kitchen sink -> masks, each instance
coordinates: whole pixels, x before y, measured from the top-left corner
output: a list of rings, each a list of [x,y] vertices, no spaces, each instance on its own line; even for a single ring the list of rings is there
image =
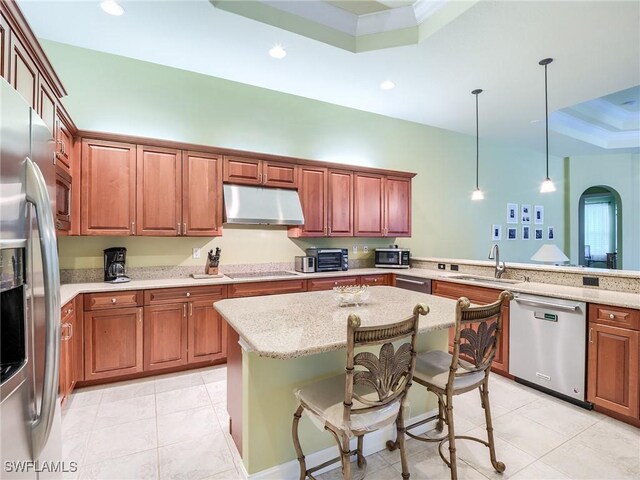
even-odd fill
[[[490,277],[486,277],[469,275],[455,275],[448,277],[455,279],[483,283],[511,284],[516,284],[523,283],[523,280],[506,279]]]

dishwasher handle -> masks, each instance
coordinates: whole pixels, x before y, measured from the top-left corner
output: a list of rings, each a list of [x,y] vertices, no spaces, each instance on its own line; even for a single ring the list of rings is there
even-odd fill
[[[424,281],[418,281],[406,278],[398,277],[396,278],[396,282],[404,282],[413,284],[420,285],[422,286],[427,285],[428,282]]]
[[[544,301],[530,299],[526,299],[517,297],[513,299],[518,303],[529,306],[538,307],[545,307],[550,308],[567,311],[577,311],[581,304],[575,304],[567,305]]]

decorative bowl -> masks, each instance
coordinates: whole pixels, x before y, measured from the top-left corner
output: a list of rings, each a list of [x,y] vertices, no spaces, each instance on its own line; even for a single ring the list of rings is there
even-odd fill
[[[343,306],[354,305],[358,306],[365,303],[368,299],[371,293],[368,285],[353,285],[351,286],[338,286],[333,288],[334,297],[336,300],[339,306]]]

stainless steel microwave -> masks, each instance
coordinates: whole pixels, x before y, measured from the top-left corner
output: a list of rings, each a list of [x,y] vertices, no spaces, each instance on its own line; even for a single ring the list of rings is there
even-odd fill
[[[375,267],[384,268],[410,268],[410,253],[409,249],[397,248],[381,248],[375,250]]]

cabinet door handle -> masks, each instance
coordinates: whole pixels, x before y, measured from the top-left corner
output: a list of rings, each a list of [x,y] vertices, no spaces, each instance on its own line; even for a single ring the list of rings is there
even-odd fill
[[[258,177],[258,183],[260,184],[264,183],[262,181],[262,174],[259,174]]]
[[[131,222],[131,229],[132,235],[135,235],[136,234],[135,229],[135,222]]]
[[[266,172],[263,176],[263,184],[266,184],[267,182],[267,176]]]
[[[181,234],[186,235],[187,235],[187,223],[185,223],[187,222],[183,223],[183,227],[182,231],[183,233]]]
[[[177,223],[177,235],[181,235],[181,223]]]
[[[69,330],[69,334],[68,336],[70,340],[73,336],[73,324],[71,323],[67,323]]]
[[[331,227],[328,227],[328,234],[331,235]]]
[[[593,328],[590,328],[589,331],[589,343],[593,343],[593,338],[592,334],[593,332]]]
[[[609,313],[609,318],[610,320],[614,320],[615,318],[615,316],[612,312],[610,315]]]
[[[193,303],[189,303],[189,316],[193,316]]]
[[[183,317],[186,318],[187,314],[187,305],[185,304],[183,304]]]
[[[116,298],[112,298],[111,301],[112,304],[116,304],[117,303],[117,299]]]
[[[189,293],[188,291],[186,294],[186,297],[190,297],[191,295],[190,291]]]

